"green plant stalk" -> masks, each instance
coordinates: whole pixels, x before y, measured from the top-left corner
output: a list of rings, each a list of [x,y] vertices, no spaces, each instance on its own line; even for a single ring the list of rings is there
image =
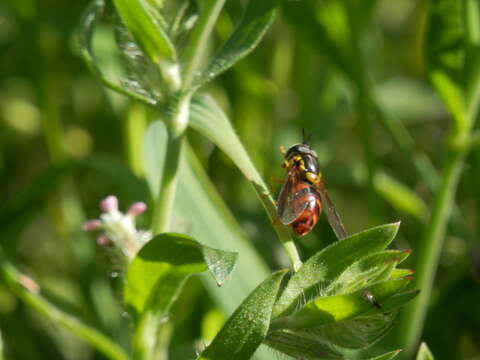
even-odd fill
[[[173,98],[169,107],[161,110],[161,113],[166,115],[165,122],[167,129],[168,135],[164,165],[158,196],[155,202],[151,228],[154,235],[167,231],[170,221],[172,215],[178,179],[179,162],[184,140],[184,134],[188,124],[190,101],[190,95]]]
[[[435,200],[432,214],[425,233],[421,242],[421,246],[418,251],[414,268],[417,274],[414,283],[416,287],[421,289],[419,296],[410,304],[405,309],[399,328],[401,344],[405,346],[405,356],[413,354],[422,331],[433,286],[434,279],[439,260],[448,221],[453,209],[455,196],[456,191],[467,150],[464,148],[459,148],[449,154],[442,172],[440,186]]]
[[[406,348],[405,356],[411,356],[415,350],[421,335],[433,286],[434,278],[440,257],[448,221],[453,209],[456,191],[465,159],[471,147],[475,134],[472,130],[478,115],[480,90],[480,76],[478,67],[469,70],[466,92],[462,94],[462,109],[451,110],[455,125],[450,132],[449,142],[450,150],[447,155],[441,176],[441,182],[434,203],[433,211],[416,258],[416,265],[417,275],[415,283],[421,290],[419,297],[408,306],[401,320],[399,338]],[[480,32],[478,28],[480,19],[478,18],[479,8],[478,2],[467,0],[465,4],[467,42],[466,47],[467,57],[472,56],[471,51],[476,51],[480,42]]]
[[[157,281],[160,285],[160,289],[156,288],[151,294],[147,302],[138,319],[133,338],[133,360],[148,360],[153,359],[164,360],[168,360],[168,346],[170,337],[172,330],[172,324],[169,320],[169,313],[172,305],[178,298],[181,293],[189,275],[178,271],[174,271],[165,275]]]
[[[138,324],[137,324],[133,340],[133,360],[148,360],[152,358],[154,350],[157,346],[157,335],[162,322],[166,322],[168,319],[160,319],[154,311],[146,310],[144,314],[142,314]]]
[[[173,333],[174,327],[173,323],[169,322],[160,327],[160,328],[157,332],[157,342],[156,346],[154,350],[154,359],[159,360],[169,360],[169,354],[168,349]]]
[[[201,62],[201,58],[205,55],[205,49],[210,35],[214,27],[218,17],[225,3],[225,0],[207,0],[204,8],[197,24],[194,29],[182,60],[182,63],[186,64],[183,71],[184,75],[183,86],[184,91],[188,92],[190,89]]]
[[[166,110],[161,112],[167,115],[166,121],[168,136],[164,166],[159,194],[155,202],[154,212],[152,222],[152,229],[153,235],[166,231],[168,227],[172,213],[178,179],[177,178],[178,168],[184,135],[188,122],[191,93],[190,87],[207,42],[209,36],[223,7],[225,0],[210,0],[203,11],[198,23],[194,30],[190,41],[185,51],[185,55],[182,61],[186,65],[183,71],[182,92],[175,98],[173,98]]]
[[[30,307],[36,311],[41,315],[56,324],[65,328],[75,335],[84,340],[108,358],[114,360],[128,360],[128,357],[122,348],[115,344],[106,336],[95,329],[90,327],[71,315],[65,313],[50,303],[38,294],[28,289],[22,285],[21,279],[22,275],[11,265],[1,259],[0,268],[0,273],[5,283],[11,291]]]
[[[172,324],[169,320],[168,316],[157,309],[153,308],[154,309],[146,309],[142,315],[136,328],[133,340],[133,360],[148,360],[152,359],[161,360],[168,360],[168,348],[173,328]]]
[[[139,103],[135,102],[130,105],[125,121],[125,129],[124,133],[126,147],[125,151],[127,156],[130,167],[137,176],[143,176],[143,149],[142,142],[146,127],[146,109]]]

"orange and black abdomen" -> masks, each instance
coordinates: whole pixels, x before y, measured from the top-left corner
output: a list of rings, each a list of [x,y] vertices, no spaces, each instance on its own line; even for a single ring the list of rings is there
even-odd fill
[[[321,210],[321,200],[318,192],[310,183],[301,181],[302,182],[297,183],[295,187],[293,203],[297,203],[298,207],[304,207],[304,209],[295,219],[291,224],[294,230],[297,235],[306,235],[311,231],[318,221]]]

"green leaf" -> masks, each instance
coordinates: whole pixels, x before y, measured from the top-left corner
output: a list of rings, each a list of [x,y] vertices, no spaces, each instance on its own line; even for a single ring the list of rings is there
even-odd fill
[[[252,185],[258,197],[266,210],[271,222],[277,217],[276,204],[272,197],[268,188],[260,176],[243,146],[237,136],[228,119],[221,109],[210,96],[196,96],[192,102],[190,115],[190,123],[193,128],[209,139],[228,155],[245,176]],[[291,236],[291,230],[289,227],[278,225],[275,230],[287,253],[294,267],[297,268],[301,263]]]
[[[416,360],[434,360],[434,357],[430,350],[425,342],[422,342],[419,348],[419,350],[416,357]]]
[[[308,303],[299,311],[293,315],[276,319],[272,325],[276,329],[297,329],[316,328],[326,324],[329,324],[351,319],[362,314],[374,314],[391,310],[391,307],[385,309],[383,304],[407,285],[411,279],[396,279],[378,283],[366,288],[353,293],[346,294],[327,297],[320,297]],[[376,309],[366,296],[367,293],[372,294],[378,303],[382,304],[382,309]]]
[[[236,271],[224,288],[220,290],[210,282],[205,284],[222,306],[224,311],[231,312],[237,307],[241,299],[247,296],[256,285],[269,274],[269,270],[258,253],[253,247],[209,179],[198,160],[188,147],[180,164],[180,178],[178,186],[178,195],[174,210],[177,219],[195,238],[212,247],[224,247],[239,253],[240,255]]]
[[[358,259],[382,250],[392,241],[398,231],[399,223],[380,226],[352,235],[342,240],[336,242],[325,248],[307,260],[299,270],[291,278],[276,304],[274,311],[274,317],[285,315],[292,312],[300,305],[304,304],[305,300],[319,295],[319,289],[324,289],[349,266]]]
[[[135,41],[129,30],[121,23],[120,18],[112,24],[114,27],[114,39],[113,44],[118,50],[118,57],[117,61],[119,70],[121,70],[119,81],[122,87],[130,91],[141,94],[148,97],[157,102],[164,102],[168,89],[163,74],[159,69],[159,65],[151,61],[144,53],[141,48]],[[94,49],[99,55],[102,49]],[[100,68],[107,67],[100,62]]]
[[[127,88],[120,84],[115,82],[106,75],[98,65],[98,62],[92,49],[94,33],[97,26],[104,13],[105,5],[104,0],[93,0],[85,10],[82,15],[76,34],[77,36],[78,47],[83,58],[91,70],[102,82],[105,86],[119,93],[130,97],[147,105],[154,105],[158,100],[147,94]]]
[[[420,220],[425,220],[428,215],[428,209],[424,201],[412,190],[394,178],[382,172],[376,172],[374,179],[374,187],[388,202],[397,209],[405,212],[416,217]]]
[[[415,273],[414,270],[408,269],[394,269],[391,274],[389,279],[393,279],[400,278],[413,275]]]
[[[347,360],[352,358],[346,354],[342,354],[343,350],[341,347],[336,346],[333,342],[329,344],[325,340],[320,337],[316,338],[310,334],[289,330],[282,330],[269,333],[265,343],[271,347],[293,357],[308,360],[343,359]],[[384,354],[374,358],[370,358],[369,360],[389,360],[394,358],[402,350],[396,350]],[[340,337],[344,337],[347,335],[340,333]],[[369,327],[366,323],[364,327]]]
[[[321,343],[329,344],[332,348],[339,347],[349,349],[361,349],[372,345],[384,337],[393,326],[398,311],[376,314],[368,316],[360,316],[350,320],[330,324],[313,329],[308,329],[304,331],[295,331],[295,333],[301,336],[308,337]]]
[[[391,312],[389,313],[381,313],[369,316],[362,316],[349,320],[330,324],[311,329],[280,330],[269,334],[267,340],[269,345],[278,348],[278,345],[284,345],[285,342],[289,342],[290,337],[295,336],[295,340],[306,339],[317,348],[323,348],[323,352],[327,354],[331,352],[338,354],[354,349],[361,349],[372,345],[384,337],[393,326],[398,312]],[[296,350],[296,356],[308,356],[300,346],[303,340],[294,344],[290,344],[290,347],[294,346]],[[350,357],[344,356],[348,359]]]
[[[218,286],[221,286],[233,269],[237,258],[237,254],[214,249],[203,246],[189,237],[179,234],[164,233],[156,236],[145,245],[129,265],[125,287],[125,301],[129,307],[135,311],[134,315],[139,315],[133,341],[134,359],[147,359],[155,358],[155,350],[158,339],[158,335],[167,321],[171,307],[178,297],[186,281],[191,275],[208,269],[215,279]]]
[[[210,281],[204,281],[204,284],[219,306],[226,312],[232,312],[238,306],[241,299],[247,296],[256,285],[269,274],[269,270],[259,255],[250,243],[223,200],[215,189],[198,160],[187,145],[180,162],[179,180],[174,211],[174,227],[176,231],[189,234],[204,244],[218,248],[227,248],[241,254],[236,271],[229,282],[220,290]],[[146,133],[144,144],[145,166],[145,174],[152,194],[157,194],[159,188],[163,166],[167,135],[165,126],[159,122],[153,122]]]
[[[249,53],[256,47],[275,18],[275,9],[277,5],[277,0],[252,1],[248,3],[243,16],[239,24],[226,42],[215,56],[211,62],[194,83],[194,90],[211,80],[232,66],[238,61]]]
[[[265,338],[269,329],[272,310],[279,288],[282,278],[287,273],[286,269],[273,274],[261,283],[242,303],[230,317],[212,342],[201,355],[201,359],[208,360],[222,360],[226,359],[239,360],[249,359],[257,349]]]
[[[382,305],[381,312],[386,312],[395,310],[401,307],[414,298],[419,294],[420,290],[411,290],[407,291],[403,291],[395,294],[389,298],[385,301],[380,304]],[[370,309],[366,314],[368,315],[376,312],[376,309]],[[410,277],[405,280],[411,280]]]
[[[159,21],[159,14],[144,0],[113,0],[116,8],[125,26],[131,33],[136,42],[143,50],[146,55],[154,62],[158,64],[165,60],[172,62],[176,62],[176,54],[175,49],[161,21]]]
[[[374,283],[389,279],[397,264],[403,261],[410,253],[411,251],[389,250],[367,256],[362,258],[351,265],[336,278],[322,293],[326,296],[336,295],[346,293],[355,292]]]
[[[254,183],[258,186],[264,186],[264,183],[243,145],[240,141],[228,118],[212,97],[208,95],[199,95],[192,99],[190,111],[190,126],[210,140],[221,149],[224,153],[228,155],[249,181]]]
[[[165,19],[171,19],[169,26],[169,32],[174,39],[178,41],[178,40],[192,29],[197,21],[199,15],[199,11],[197,2],[193,0],[181,0],[183,1],[172,2],[168,4],[174,8],[166,10]]]
[[[208,269],[219,286],[223,284],[226,278],[234,268],[237,257],[236,253],[222,251],[207,247],[200,244],[188,236],[179,234],[165,233],[155,237],[143,247],[128,267],[124,292],[125,303],[137,314],[141,314],[150,298],[154,296],[153,291],[156,287],[163,289],[161,302],[176,294],[177,289],[188,275],[204,271]]]
[[[265,341],[265,344],[277,350],[294,358],[310,360],[322,360],[345,359],[337,350],[331,348],[323,343],[288,330],[283,330],[281,331],[276,331],[269,333]]]

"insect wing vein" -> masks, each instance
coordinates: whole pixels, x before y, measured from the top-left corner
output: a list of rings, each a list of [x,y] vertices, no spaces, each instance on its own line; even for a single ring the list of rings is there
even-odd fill
[[[342,239],[347,236],[347,232],[333,203],[326,189],[324,184],[322,184],[319,189],[319,191],[322,201],[324,210],[327,216],[329,223],[338,239]]]

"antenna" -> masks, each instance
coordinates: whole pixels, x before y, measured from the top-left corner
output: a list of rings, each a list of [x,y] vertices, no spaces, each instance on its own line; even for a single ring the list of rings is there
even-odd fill
[[[302,130],[302,143],[306,145],[310,145],[310,141],[313,134],[311,133],[307,137],[305,133],[305,129],[303,127]]]

